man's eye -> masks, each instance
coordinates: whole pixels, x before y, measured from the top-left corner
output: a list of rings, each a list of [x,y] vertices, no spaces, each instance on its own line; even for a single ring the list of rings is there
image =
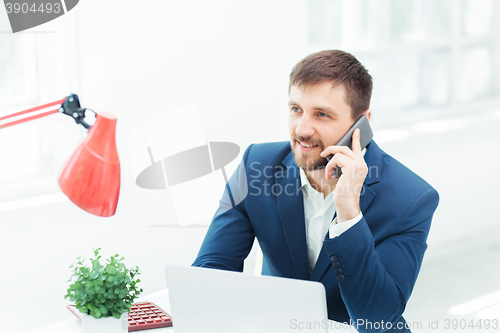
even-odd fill
[[[328,115],[324,113],[320,112],[322,113],[319,113],[320,117],[328,117]]]
[[[297,107],[292,107],[292,109],[291,107],[292,111],[296,112],[300,112],[300,109]]]

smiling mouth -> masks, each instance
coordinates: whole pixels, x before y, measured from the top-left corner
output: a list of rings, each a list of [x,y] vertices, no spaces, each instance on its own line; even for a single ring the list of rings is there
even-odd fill
[[[296,141],[300,144],[299,145],[305,148],[311,148],[319,146],[317,145],[308,145],[303,143],[299,141]]]

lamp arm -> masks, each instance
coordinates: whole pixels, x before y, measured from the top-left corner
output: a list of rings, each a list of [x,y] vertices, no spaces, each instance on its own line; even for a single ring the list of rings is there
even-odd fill
[[[0,124],[0,129],[15,125],[50,115],[59,112],[67,115],[73,118],[77,124],[81,125],[87,130],[92,126],[85,122],[85,111],[88,110],[94,112],[93,110],[81,107],[78,95],[72,93],[71,95],[60,100],[35,107],[8,115],[0,117],[0,122],[7,119],[29,114],[52,106],[59,105],[61,106],[57,109],[41,113],[20,119]]]
[[[34,112],[38,111],[42,109],[57,105],[62,103],[67,99],[65,98],[60,100],[32,108],[22,111],[18,112],[8,115],[0,117],[0,121],[11,118],[16,117]],[[57,113],[57,109],[42,113],[32,116],[2,124],[0,124],[0,129],[19,124],[25,122],[43,117],[52,114]]]

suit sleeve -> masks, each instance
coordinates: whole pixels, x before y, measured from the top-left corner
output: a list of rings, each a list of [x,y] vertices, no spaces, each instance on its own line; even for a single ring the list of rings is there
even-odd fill
[[[244,200],[248,192],[246,172],[245,165],[251,146],[245,152],[242,161],[226,185],[222,198],[219,203],[219,207],[214,216],[200,249],[197,257],[192,266],[204,267],[243,272],[243,264],[244,260],[248,255],[252,247],[255,236],[254,232],[245,209]]]
[[[389,326],[388,322],[395,326],[402,315],[417,278],[427,246],[426,241],[430,226],[432,217],[439,200],[438,194],[434,189],[430,188],[417,197],[403,215],[392,235],[375,245],[372,234],[364,217],[352,227],[337,237],[324,240],[325,250],[330,257],[336,271],[340,292],[352,322],[356,325],[359,332],[382,332]],[[366,323],[380,323],[384,321],[383,329],[376,330]]]

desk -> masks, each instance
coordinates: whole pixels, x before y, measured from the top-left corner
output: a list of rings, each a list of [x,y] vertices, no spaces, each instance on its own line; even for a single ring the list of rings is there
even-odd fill
[[[28,333],[81,333],[82,331],[81,321],[76,318],[66,320],[27,332]],[[144,297],[137,298],[136,302],[149,301],[154,303],[171,315],[171,310],[168,289],[166,289]],[[174,333],[174,327],[164,327],[166,328],[161,328],[138,331],[136,332],[153,333]],[[356,333],[357,331],[352,327],[335,327],[331,326],[328,330],[329,333],[345,332]],[[174,324],[175,326],[175,319],[173,319]]]
[[[81,333],[82,331],[81,321],[76,318],[63,321],[30,331],[27,333]],[[149,301],[154,303],[160,307],[168,313],[171,314],[171,311],[168,293],[168,289],[166,289],[144,297],[141,297],[135,300],[137,302],[145,301]],[[153,333],[174,333],[174,327],[166,327],[164,328],[152,329],[136,332]]]

